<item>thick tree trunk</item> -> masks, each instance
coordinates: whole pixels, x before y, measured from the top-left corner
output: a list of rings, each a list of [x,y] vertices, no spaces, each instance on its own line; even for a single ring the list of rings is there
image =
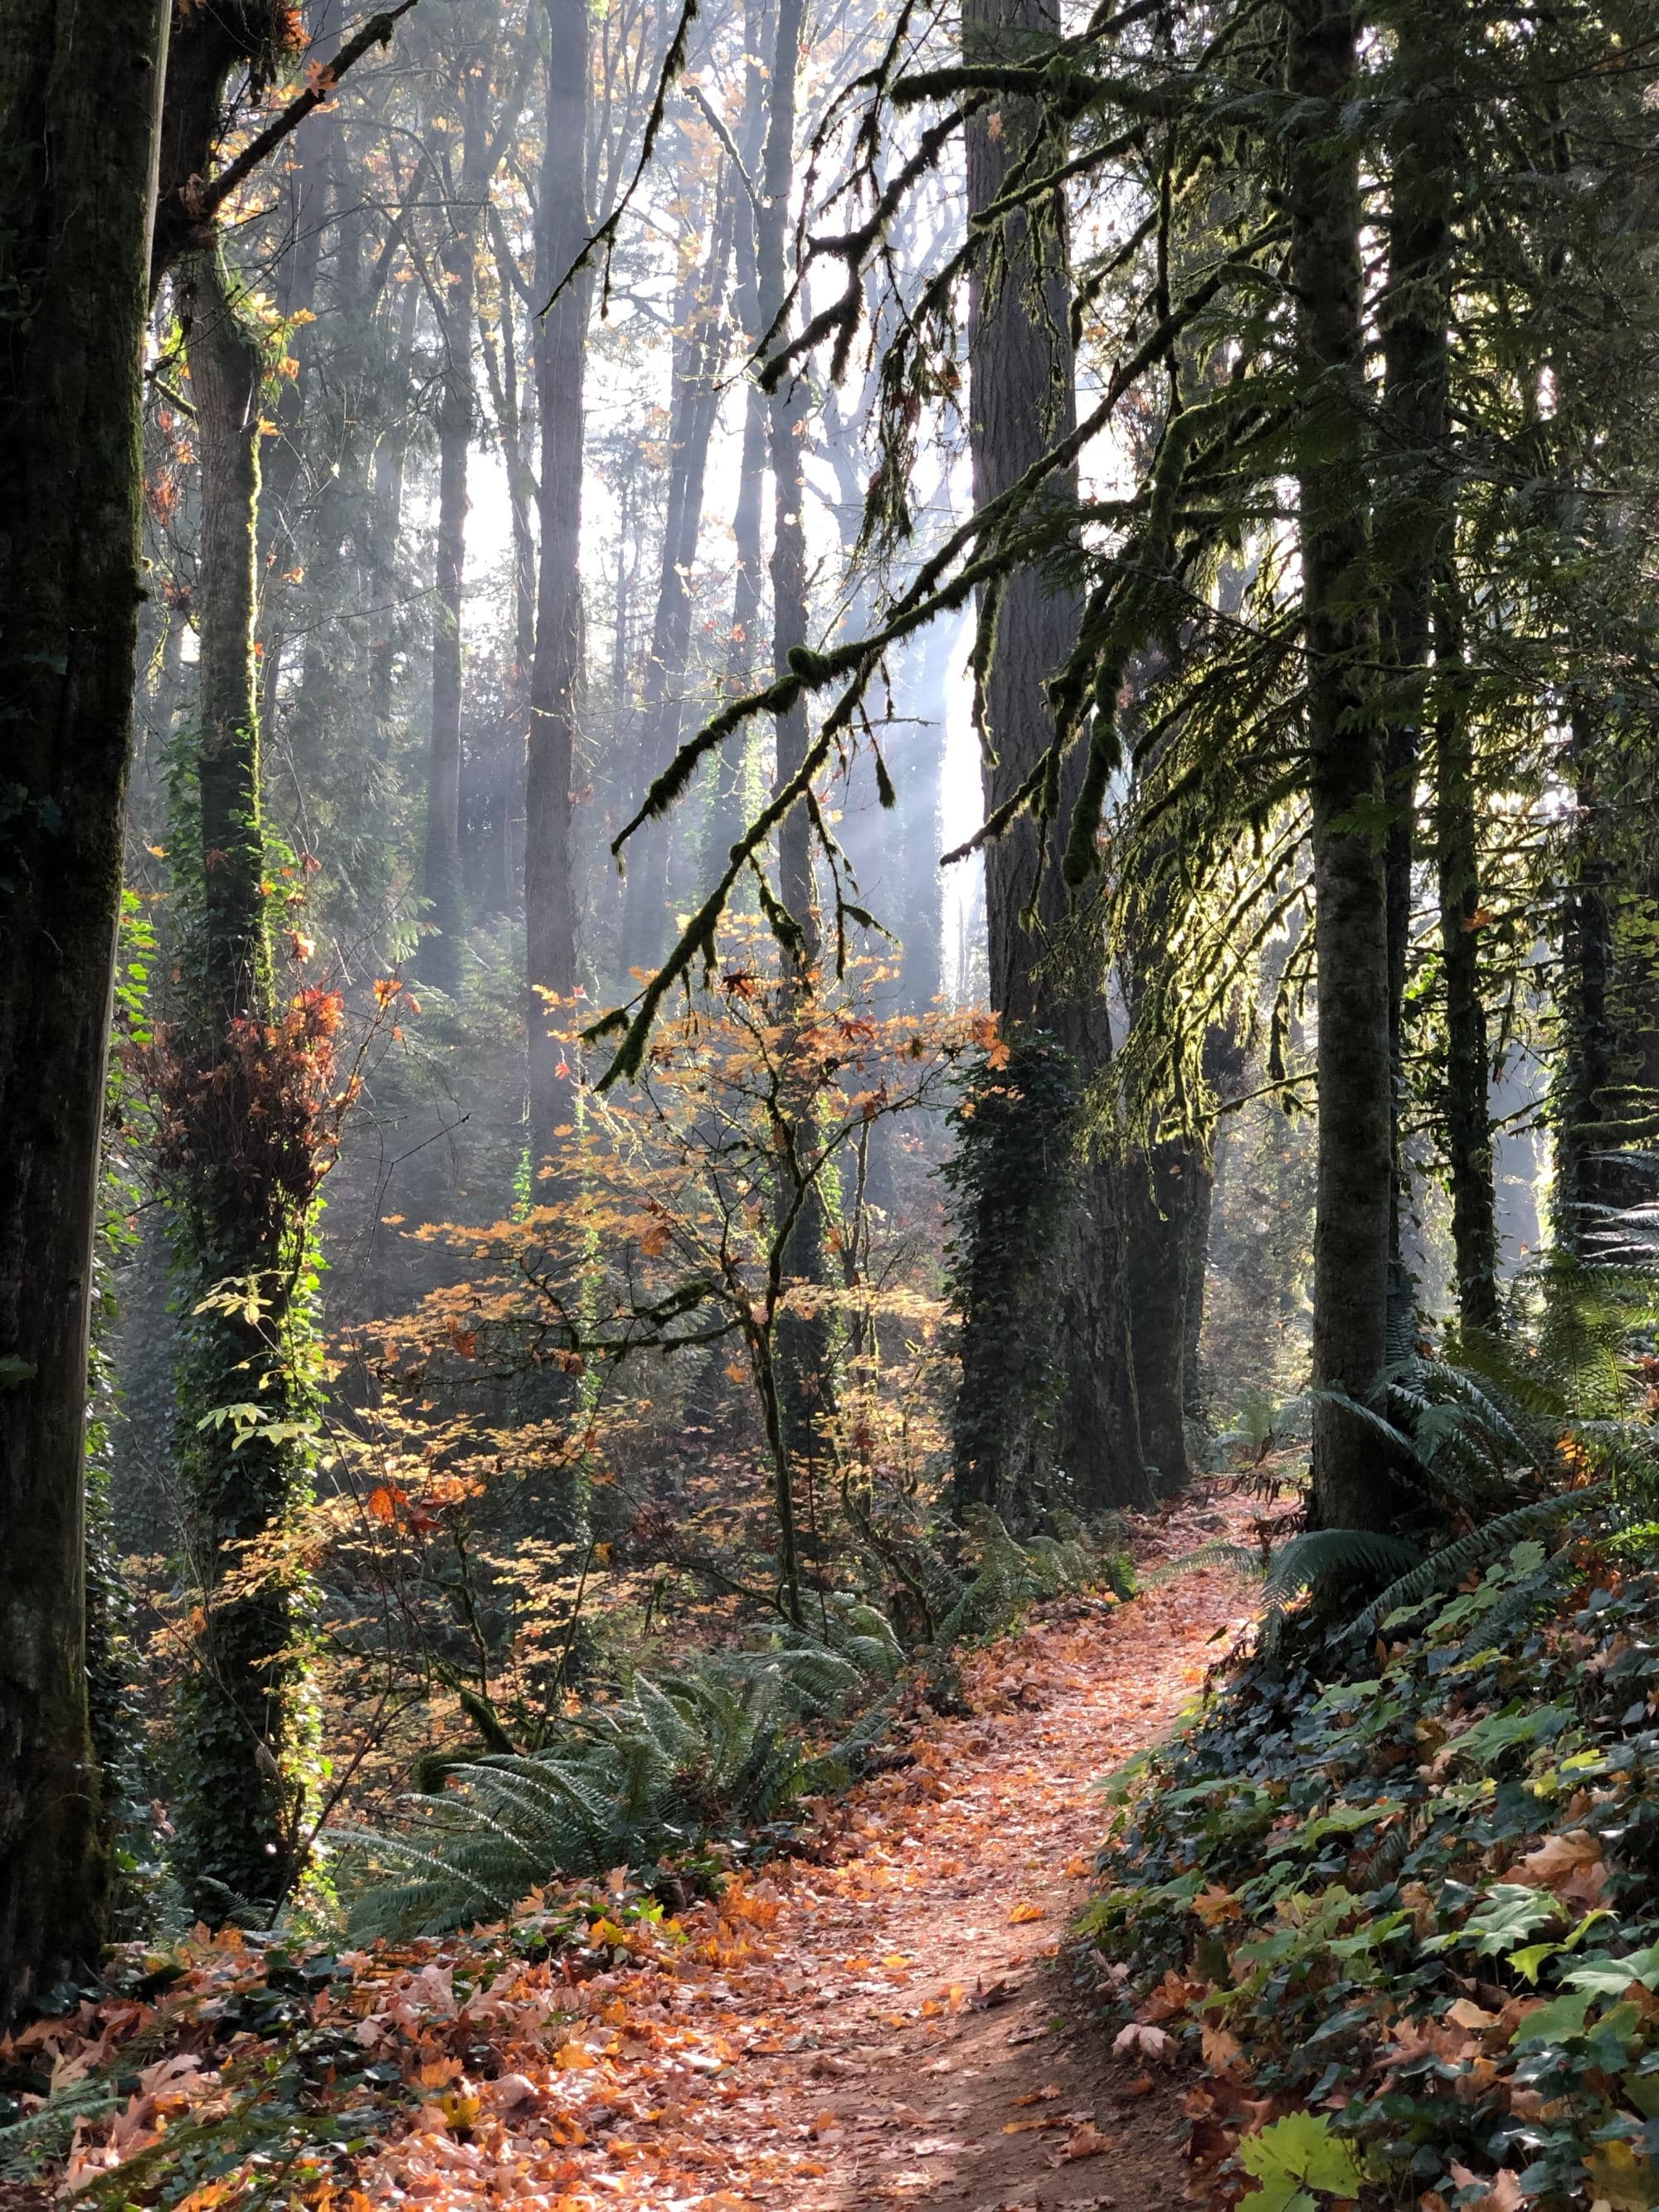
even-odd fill
[[[0,297],[31,302],[0,347],[0,708],[4,719],[4,814],[0,818],[0,2021],[31,1992],[97,1960],[104,1902],[98,1783],[87,1722],[83,1464],[90,1291],[110,992],[122,873],[122,828],[140,600],[140,376],[167,9],[151,0],[115,11],[87,0],[0,0]]]
[[[771,564],[774,671],[786,670],[792,652],[806,645],[809,623],[802,470],[808,398],[802,379],[791,374],[769,396],[767,414],[774,504]],[[778,0],[771,64],[760,205],[756,228],[758,316],[763,331],[771,330],[786,301],[786,242],[794,171],[794,135],[804,0]],[[824,1317],[786,1307],[777,1320],[775,1360],[784,1454],[792,1478],[798,1472],[809,1488],[828,1472],[826,1422],[835,1399],[830,1332]],[[820,949],[809,811],[804,799],[793,805],[778,832],[778,879],[781,901],[799,927],[797,988],[809,993]],[[827,1282],[822,1186],[806,1193],[788,1243],[784,1265],[790,1281],[810,1288]],[[775,721],[775,788],[781,788],[800,770],[809,741],[805,701],[799,701]],[[814,1107],[804,1091],[784,1100],[784,1109],[803,1125]],[[795,1541],[787,1498],[779,1500],[783,1543],[792,1550]]]
[[[1342,139],[1342,104],[1355,72],[1355,22],[1345,0],[1296,0],[1289,16],[1288,90],[1306,117],[1290,148],[1288,184],[1305,439],[1310,455],[1298,474],[1314,877],[1318,930],[1317,1158],[1312,1364],[1316,1389],[1369,1401],[1386,1354],[1393,1182],[1387,884],[1376,825],[1382,811],[1382,743],[1370,676],[1378,648],[1369,568],[1369,447],[1365,415],[1358,155]],[[1382,1440],[1370,1425],[1328,1395],[1315,1402],[1312,1512],[1319,1525],[1379,1528],[1391,1522],[1396,1500]]]
[[[399,567],[405,472],[410,440],[406,421],[380,442],[375,454],[369,489],[370,524],[367,544],[358,547],[365,593],[372,611],[373,628],[369,644],[368,702],[371,741],[380,763],[389,763],[395,735],[395,682],[397,662],[404,643]],[[407,388],[410,381],[419,300],[419,287],[411,282],[403,289],[392,342],[391,389]]]
[[[1051,222],[1016,216],[1003,225],[1001,264],[992,281],[980,264],[969,286],[970,431],[975,504],[983,506],[1014,483],[1072,425],[1074,407],[1063,211]],[[1056,1438],[1059,1457],[1085,1507],[1145,1502],[1150,1495],[1142,1461],[1119,1243],[1115,1171],[1106,1151],[1086,1148],[1079,1161],[1054,1324],[1064,1367]],[[1026,813],[986,851],[986,896],[991,1003],[1011,1033],[1024,1026],[1048,1029],[1070,1054],[1085,1087],[1109,1069],[1113,1045],[1103,992],[1103,949],[1096,970],[1063,983],[1042,976],[1042,962],[1068,917],[1057,848],[1048,853],[1037,884],[1043,830]],[[992,756],[984,780],[987,809],[998,805],[1026,778],[1053,738],[1045,684],[1066,661],[1075,641],[1079,607],[1072,590],[1031,567],[1012,575],[1004,589],[984,701]],[[1029,145],[1037,120],[1027,105],[1011,99],[970,121],[966,135],[969,214],[988,208]],[[963,16],[963,52],[972,59],[1015,60],[1059,32],[1058,13],[1043,0],[968,0]],[[1037,928],[1024,918],[1036,890]],[[979,1386],[964,1374],[964,1390],[973,1396]]]
[[[582,639],[580,554],[584,387],[589,288],[578,278],[540,319],[537,364],[540,424],[540,562],[526,781],[525,882],[530,1130],[532,1161],[543,1164],[556,1152],[555,1132],[568,1117],[570,1090],[561,1048],[551,1036],[544,991],[568,1000],[576,988],[575,908],[572,850],[574,774]],[[588,103],[588,15],[582,0],[546,0],[550,33],[544,150],[539,184],[537,286],[544,300],[576,257],[588,233],[583,161]]]

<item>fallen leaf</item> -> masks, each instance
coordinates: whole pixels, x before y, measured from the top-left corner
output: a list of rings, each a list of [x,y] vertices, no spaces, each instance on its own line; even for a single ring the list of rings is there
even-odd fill
[[[1101,2155],[1112,2147],[1113,2139],[1101,2134],[1092,2123],[1087,2123],[1077,2129],[1058,2148],[1050,2163],[1060,2165]]]

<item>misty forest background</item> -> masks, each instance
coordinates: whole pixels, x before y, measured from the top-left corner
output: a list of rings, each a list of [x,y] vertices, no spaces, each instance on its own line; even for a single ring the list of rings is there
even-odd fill
[[[1588,1481],[1595,1437],[1545,1467],[1494,1443],[1482,1486],[1435,1476],[1446,1404],[1559,1386],[1563,1419],[1645,1422],[1653,1297],[1643,1235],[1659,1106],[1659,869],[1654,562],[1659,272],[1651,7],[1331,0],[964,0],[960,10],[845,0],[425,0],[361,26],[334,1],[175,0],[169,40],[82,0],[6,0],[4,652],[0,752],[0,1407],[6,1441],[0,1990],[38,2002],[117,1939],[191,1925],[492,1917],[502,1883],[686,1851],[787,1802],[774,1726],[823,1733],[844,1694],[994,1626],[1035,1590],[1116,1571],[1125,1515],[1241,1468],[1354,1545],[1304,1562],[1349,1592],[1513,1507]],[[576,1811],[488,1871],[423,1823],[527,1759],[565,1775]],[[702,1749],[641,1782],[659,1674]]]

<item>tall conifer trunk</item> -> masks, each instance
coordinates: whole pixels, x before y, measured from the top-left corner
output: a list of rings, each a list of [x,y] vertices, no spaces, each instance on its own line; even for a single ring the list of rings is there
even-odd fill
[[[575,902],[573,874],[573,786],[583,632],[580,571],[583,412],[588,286],[579,277],[540,318],[537,358],[540,435],[540,561],[526,780],[525,880],[530,1131],[532,1161],[544,1164],[556,1152],[555,1131],[568,1115],[570,1090],[560,1048],[551,1038],[544,990],[568,999],[576,988]],[[588,15],[583,0],[546,0],[549,36],[544,149],[538,187],[537,288],[544,302],[575,258],[587,234],[584,157],[588,106]]]
[[[672,759],[681,739],[692,618],[691,574],[702,528],[707,459],[718,412],[726,287],[739,185],[723,167],[716,189],[714,212],[706,257],[690,271],[678,321],[671,410],[668,498],[650,653],[646,672],[641,742],[641,788]],[[623,965],[655,967],[663,954],[669,921],[665,897],[670,836],[667,823],[649,821],[635,834],[627,876],[623,924]]]
[[[1480,987],[1479,922],[1480,889],[1474,749],[1465,687],[1458,677],[1463,651],[1456,574],[1449,562],[1443,571],[1435,623],[1439,699],[1435,719],[1434,845],[1447,1033],[1443,1121],[1459,1314],[1463,1325],[1492,1332],[1499,1325],[1495,1175],[1488,1090],[1489,1067],[1486,1011]]]
[[[752,687],[763,582],[762,530],[768,438],[767,400],[757,382],[750,380],[746,389],[733,528],[735,567],[726,675],[727,696],[742,696]],[[746,726],[726,738],[718,763],[705,873],[712,877],[723,868],[744,815],[744,762],[748,739]],[[745,94],[743,127],[738,147],[745,173],[752,180],[759,167],[766,123],[766,75],[763,64],[768,10],[766,0],[744,0]],[[734,208],[735,313],[746,345],[756,346],[762,334],[757,275],[758,246],[756,210],[744,192]]]
[[[1014,483],[1073,422],[1073,398],[1064,208],[1057,204],[1036,216],[1020,213],[1003,223],[1001,264],[991,276],[977,263],[969,301],[970,434],[975,504],[983,506]],[[1090,1508],[1147,1500],[1121,1265],[1114,1168],[1103,1152],[1074,1160],[1075,1189],[1054,1291],[1060,1377],[1054,1449],[1080,1503]],[[991,1002],[1008,1030],[1048,1030],[1065,1049],[1083,1086],[1109,1069],[1113,1046],[1101,962],[1088,973],[1044,977],[1042,962],[1069,920],[1056,849],[1042,870],[1036,931],[1024,920],[1039,867],[1039,826],[1026,814],[986,850],[986,891]],[[984,700],[993,762],[985,773],[987,808],[1000,805],[1028,775],[1053,738],[1045,684],[1066,661],[1075,641],[1079,608],[1073,591],[1030,568],[1007,580]],[[971,61],[1016,61],[1058,33],[1058,13],[1044,0],[967,0],[963,15],[963,52]],[[970,217],[991,205],[1038,125],[1029,105],[1010,98],[968,124],[967,179]],[[979,1434],[1000,1434],[1003,1426],[978,1400],[1003,1389],[1000,1355],[971,1330],[964,1340],[963,1390],[968,1427]],[[1024,1504],[1007,1493],[1013,1474],[978,1468],[969,1486],[1021,1516]],[[1033,1131],[1033,1142],[1052,1142],[1052,1133]]]
[[[141,581],[140,349],[145,318],[167,7],[149,0],[115,11],[82,0],[0,0],[0,298],[31,301],[27,319],[9,319],[0,356],[0,2021],[27,1994],[97,1959],[104,1906],[98,1782],[88,1730],[86,1686],[83,1466],[91,1273]]]
[[[787,670],[791,653],[807,645],[808,621],[803,465],[808,397],[803,376],[792,372],[779,380],[767,398],[767,422],[774,501],[771,562],[774,671]],[[756,228],[757,304],[761,330],[772,331],[774,343],[787,333],[773,328],[786,299],[786,243],[794,171],[794,143],[804,0],[778,0],[772,49],[759,210]],[[790,1485],[799,1474],[809,1486],[823,1477],[828,1449],[824,1430],[834,1390],[829,1331],[825,1318],[784,1307],[776,1332],[776,1364],[781,1439],[778,1510],[785,1559],[793,1583],[795,1537]],[[791,808],[778,831],[778,874],[781,901],[798,927],[795,1004],[810,991],[821,947],[808,809],[804,799]],[[785,1254],[786,1273],[796,1284],[816,1285],[827,1281],[822,1185],[805,1194]],[[781,787],[800,770],[809,741],[805,701],[799,699],[775,720],[775,787]],[[785,1111],[799,1121],[812,1110],[810,1097],[803,1094],[784,1098]],[[779,1188],[790,1188],[793,1163],[780,1158]]]
[[[1371,673],[1377,657],[1366,491],[1371,463],[1366,420],[1358,156],[1343,137],[1343,106],[1356,66],[1355,20],[1345,0],[1294,0],[1289,12],[1288,88],[1301,121],[1290,147],[1288,179],[1304,449],[1297,479],[1306,675],[1306,729],[1318,936],[1317,1150],[1312,1364],[1316,1388],[1368,1401],[1385,1358],[1392,1208],[1392,1096],[1386,874],[1378,825],[1383,818],[1382,737]],[[1366,1422],[1327,1395],[1315,1401],[1312,1512],[1320,1525],[1379,1528],[1390,1522],[1395,1498],[1381,1439]]]
[[[460,844],[462,635],[469,458],[475,422],[472,352],[477,243],[489,178],[489,68],[462,65],[463,147],[460,177],[447,212],[447,229],[441,256],[442,379],[438,411],[439,499],[423,883],[428,910],[418,966],[422,977],[453,994],[460,988],[465,901]]]

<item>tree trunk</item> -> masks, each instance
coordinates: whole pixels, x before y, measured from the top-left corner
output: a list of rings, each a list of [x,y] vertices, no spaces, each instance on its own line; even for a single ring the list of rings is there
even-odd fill
[[[1434,811],[1435,855],[1447,1033],[1443,1117],[1459,1314],[1464,1326],[1492,1332],[1499,1326],[1496,1204],[1486,1012],[1480,983],[1479,917],[1480,893],[1474,751],[1464,689],[1455,675],[1462,653],[1455,574],[1446,571],[1436,620],[1440,698],[1436,716]]]
[[[1197,1146],[1170,1139],[1127,1163],[1120,1177],[1126,1291],[1133,1319],[1133,1377],[1142,1448],[1149,1477],[1159,1495],[1171,1495],[1191,1478],[1185,1437],[1188,1410],[1188,1302],[1193,1297],[1194,1210],[1202,1200],[1200,1158]]]
[[[768,429],[774,492],[774,525],[771,563],[774,671],[786,672],[792,652],[806,646],[808,624],[803,468],[807,395],[803,376],[793,372],[779,380],[768,398]],[[758,307],[763,330],[770,330],[783,307],[786,294],[785,247],[793,174],[796,91],[805,0],[779,0],[770,82],[769,110],[763,164],[762,203],[757,229]],[[793,807],[778,830],[781,899],[802,931],[805,963],[815,963],[818,949],[809,817],[804,800]],[[805,700],[799,699],[775,723],[775,784],[780,789],[800,769],[809,740]]]
[[[130,748],[140,582],[140,372],[168,9],[154,0],[114,10],[82,0],[0,0],[0,297],[31,302],[0,349],[0,684],[6,728],[0,836],[0,2021],[32,1992],[98,1960],[105,1899],[99,1785],[88,1731],[86,1689],[83,1453],[91,1278],[111,983],[121,884],[123,805]]]
[[[1402,1015],[1412,898],[1413,827],[1432,641],[1437,658],[1435,847],[1440,887],[1449,1043],[1445,1109],[1460,1301],[1464,1321],[1489,1328],[1497,1318],[1490,1135],[1486,1127],[1484,1024],[1475,938],[1466,927],[1478,902],[1470,746],[1449,598],[1455,591],[1449,403],[1451,236],[1455,118],[1451,110],[1454,55],[1425,16],[1404,26],[1397,55],[1402,89],[1393,144],[1389,283],[1379,308],[1384,352],[1382,427],[1389,471],[1376,524],[1387,585],[1383,645],[1389,687],[1383,770],[1389,809],[1388,877],[1390,1039],[1395,1106],[1393,1318],[1396,1330],[1411,1318],[1412,1288],[1402,1258],[1401,1221],[1409,1182],[1400,1145],[1404,1100]]]
[[[706,260],[690,274],[678,322],[671,412],[668,499],[651,647],[646,672],[641,750],[642,788],[670,763],[680,744],[692,617],[690,578],[701,533],[707,460],[719,407],[725,295],[738,185],[723,168],[716,191],[715,213]],[[644,824],[631,841],[623,920],[623,966],[655,968],[663,956],[667,932],[668,824],[653,821]]]
[[[762,527],[768,440],[767,401],[757,383],[750,380],[746,386],[733,530],[735,560],[732,617],[727,644],[726,690],[728,699],[744,696],[752,688],[762,586]],[[745,771],[749,732],[747,723],[726,738],[715,766],[704,874],[711,882],[723,869],[745,817]],[[767,76],[763,60],[766,42],[768,0],[744,0],[745,100],[738,149],[745,174],[753,179],[759,169],[767,120]],[[744,191],[734,208],[734,308],[744,345],[752,348],[761,338],[757,265],[757,213]]]
[[[304,1165],[278,1149],[286,1075],[270,1046],[277,1000],[265,905],[266,870],[253,649],[262,357],[215,248],[185,262],[184,303],[202,465],[198,770],[200,907],[190,960],[173,1231],[185,1282],[184,1352],[179,1388],[189,1562],[202,1595],[201,1625],[180,1700],[174,1814],[180,1867],[195,1912],[212,1921],[269,1913],[295,1872],[294,1796],[282,1763],[293,1751],[301,1615],[280,1567],[248,1580],[246,1548],[278,1530],[307,1477],[303,1446],[260,1432],[241,1439],[220,1409],[256,1403],[267,1423],[297,1414],[303,1395],[283,1349],[291,1335],[290,1294],[299,1266]],[[244,1291],[242,1301],[216,1298],[227,1285]]]
[[[371,742],[380,763],[390,763],[395,733],[395,679],[397,661],[404,641],[398,561],[402,532],[404,479],[410,441],[406,420],[376,448],[369,489],[370,525],[367,544],[358,547],[365,596],[371,609],[374,626],[369,645],[368,704]],[[406,388],[410,385],[420,289],[413,280],[404,288],[396,316],[392,352],[391,389]]]
[[[461,723],[463,672],[462,625],[469,459],[475,423],[472,351],[477,240],[489,184],[489,72],[468,67],[463,79],[464,143],[459,188],[447,210],[447,232],[440,258],[443,366],[438,411],[439,497],[423,885],[428,908],[417,967],[422,978],[453,995],[460,988],[465,902],[460,851]]]
[[[1615,958],[1610,897],[1613,877],[1607,824],[1600,787],[1596,720],[1589,702],[1579,693],[1570,709],[1570,761],[1577,812],[1571,836],[1562,937],[1560,997],[1563,1047],[1556,1092],[1554,1229],[1558,1243],[1573,1256],[1585,1257],[1608,1206],[1623,1197],[1610,1156],[1621,1143],[1615,1100],[1620,1065],[1613,1000]]]
[[[293,507],[307,459],[307,446],[316,459],[315,426],[307,424],[306,386],[314,339],[316,302],[323,242],[332,199],[333,168],[340,134],[337,106],[331,101],[315,112],[296,139],[295,159],[281,172],[284,223],[292,241],[281,258],[276,288],[276,310],[291,326],[289,343],[298,368],[294,376],[283,378],[273,411],[277,432],[262,459],[259,561],[262,586],[262,721],[268,731],[275,728],[276,697],[286,644],[283,624],[293,587],[283,588],[301,541]],[[342,0],[319,0],[310,12],[310,47],[325,58],[331,56],[340,43]],[[337,480],[326,476],[321,489],[325,505]],[[328,603],[313,579],[313,597]]]
[[[554,1154],[556,1130],[568,1117],[571,1087],[560,1047],[551,1036],[544,990],[568,1000],[577,987],[572,841],[574,771],[582,636],[580,556],[584,389],[588,296],[586,279],[577,279],[540,319],[537,362],[541,439],[539,491],[540,562],[526,781],[525,884],[530,1127],[532,1161],[539,1166]],[[574,260],[588,234],[583,160],[588,105],[588,15],[582,0],[546,0],[550,33],[544,147],[538,209],[538,289],[544,301]]]
[[[1002,258],[993,281],[977,262],[969,288],[970,438],[975,504],[982,507],[1010,487],[1073,425],[1073,363],[1063,209],[1037,223],[1023,212],[1002,224]],[[1081,1146],[1054,1325],[1064,1367],[1055,1444],[1079,1502],[1088,1508],[1147,1501],[1135,1402],[1112,1164],[1104,1152]],[[1070,1054],[1083,1088],[1106,1074],[1113,1047],[1103,991],[1103,945],[1098,966],[1061,984],[1042,975],[1042,961],[1069,919],[1056,848],[1036,881],[1047,830],[1024,814],[986,850],[986,898],[991,1002],[1009,1033],[1047,1027]],[[1067,659],[1075,641],[1079,609],[1073,589],[1029,567],[1006,582],[983,702],[992,755],[984,776],[987,811],[999,805],[1026,778],[1053,738],[1045,684]],[[970,120],[966,132],[969,216],[989,207],[1030,146],[1039,121],[1030,105],[1012,99]],[[1018,60],[1058,34],[1058,12],[1045,0],[968,0],[963,16],[963,52],[971,60]],[[963,1392],[977,1396],[980,1385],[964,1371]],[[1036,928],[1024,918],[1036,890]]]
[[[930,627],[903,657],[903,710],[913,720],[902,738],[903,760],[888,839],[899,876],[895,925],[900,939],[902,1000],[907,1012],[930,1012],[945,991],[944,908],[939,850],[948,720],[950,665],[961,632],[957,622],[939,622]]]
[[[1368,577],[1370,456],[1366,430],[1358,159],[1342,137],[1341,105],[1355,73],[1355,22],[1345,0],[1295,0],[1289,20],[1288,89],[1305,119],[1290,145],[1288,186],[1306,457],[1298,471],[1304,638],[1308,658],[1306,719],[1318,936],[1317,1153],[1312,1364],[1316,1389],[1369,1401],[1386,1353],[1393,1181],[1387,881],[1376,824],[1382,817],[1382,740],[1369,670],[1376,665],[1378,635]],[[1328,1396],[1314,1407],[1312,1510],[1316,1525],[1378,1528],[1390,1524],[1396,1504],[1382,1441],[1369,1425]]]

